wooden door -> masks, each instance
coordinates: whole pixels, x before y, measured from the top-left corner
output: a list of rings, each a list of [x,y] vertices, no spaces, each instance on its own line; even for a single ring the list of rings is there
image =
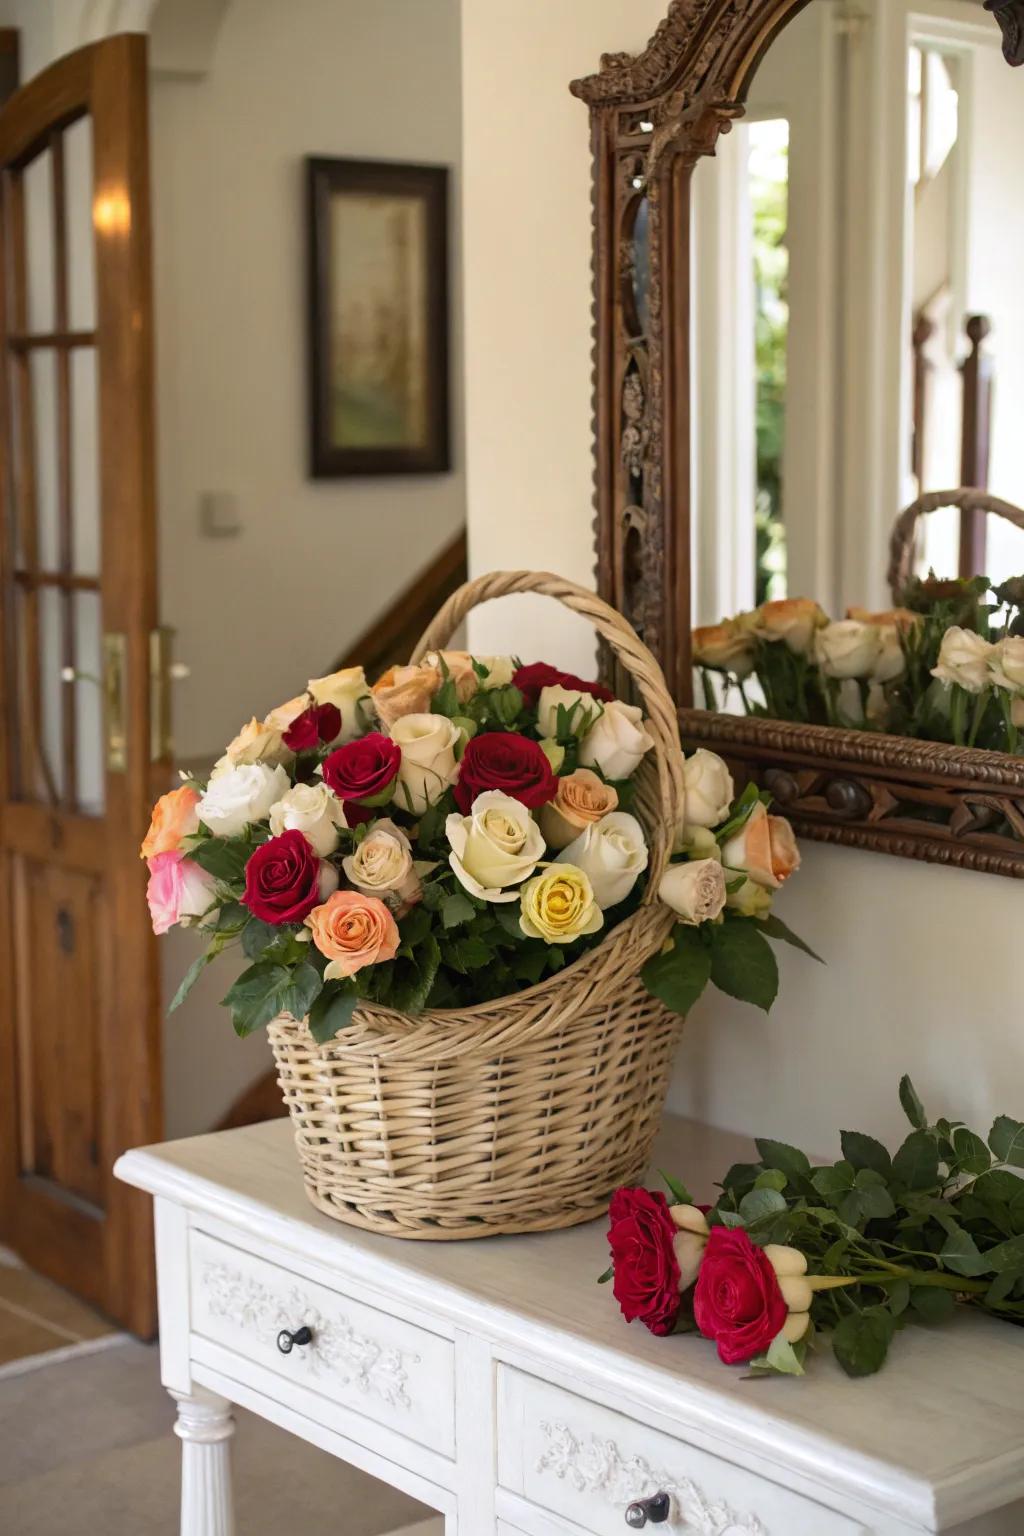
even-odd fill
[[[112,1179],[113,1159],[126,1147],[159,1139],[161,1127],[158,971],[144,900],[145,868],[137,856],[155,784],[167,772],[161,731],[151,741],[151,637],[157,634],[153,440],[152,330],[145,39],[117,36],[65,57],[30,82],[0,110],[0,641],[0,1238],[27,1261],[143,1336],[155,1329],[149,1202]]]

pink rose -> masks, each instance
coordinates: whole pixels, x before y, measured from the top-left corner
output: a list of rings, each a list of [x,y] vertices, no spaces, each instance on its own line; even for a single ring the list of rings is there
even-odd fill
[[[147,861],[150,876],[147,888],[147,897],[154,934],[161,935],[180,922],[201,917],[207,912],[213,903],[214,881],[195,861],[187,859],[178,851],[168,851],[151,856]]]

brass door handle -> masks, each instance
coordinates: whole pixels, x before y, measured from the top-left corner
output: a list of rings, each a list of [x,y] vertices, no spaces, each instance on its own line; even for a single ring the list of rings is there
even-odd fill
[[[107,771],[124,773],[127,765],[126,710],[126,668],[127,642],[124,633],[108,632],[103,635],[103,684]]]

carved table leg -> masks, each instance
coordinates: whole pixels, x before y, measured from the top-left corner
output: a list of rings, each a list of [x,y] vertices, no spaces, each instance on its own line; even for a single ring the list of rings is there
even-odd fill
[[[181,1536],[234,1536],[230,1464],[230,1441],[235,1429],[230,1402],[205,1391],[191,1396],[171,1392],[178,1404],[175,1432],[182,1441]]]

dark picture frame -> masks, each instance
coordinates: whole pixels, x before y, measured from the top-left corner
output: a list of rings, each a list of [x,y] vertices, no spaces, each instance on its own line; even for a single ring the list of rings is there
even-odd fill
[[[448,348],[448,167],[319,157],[306,158],[308,245],[308,330],[310,417],[310,473],[313,478],[433,473],[450,470],[450,394]]]

